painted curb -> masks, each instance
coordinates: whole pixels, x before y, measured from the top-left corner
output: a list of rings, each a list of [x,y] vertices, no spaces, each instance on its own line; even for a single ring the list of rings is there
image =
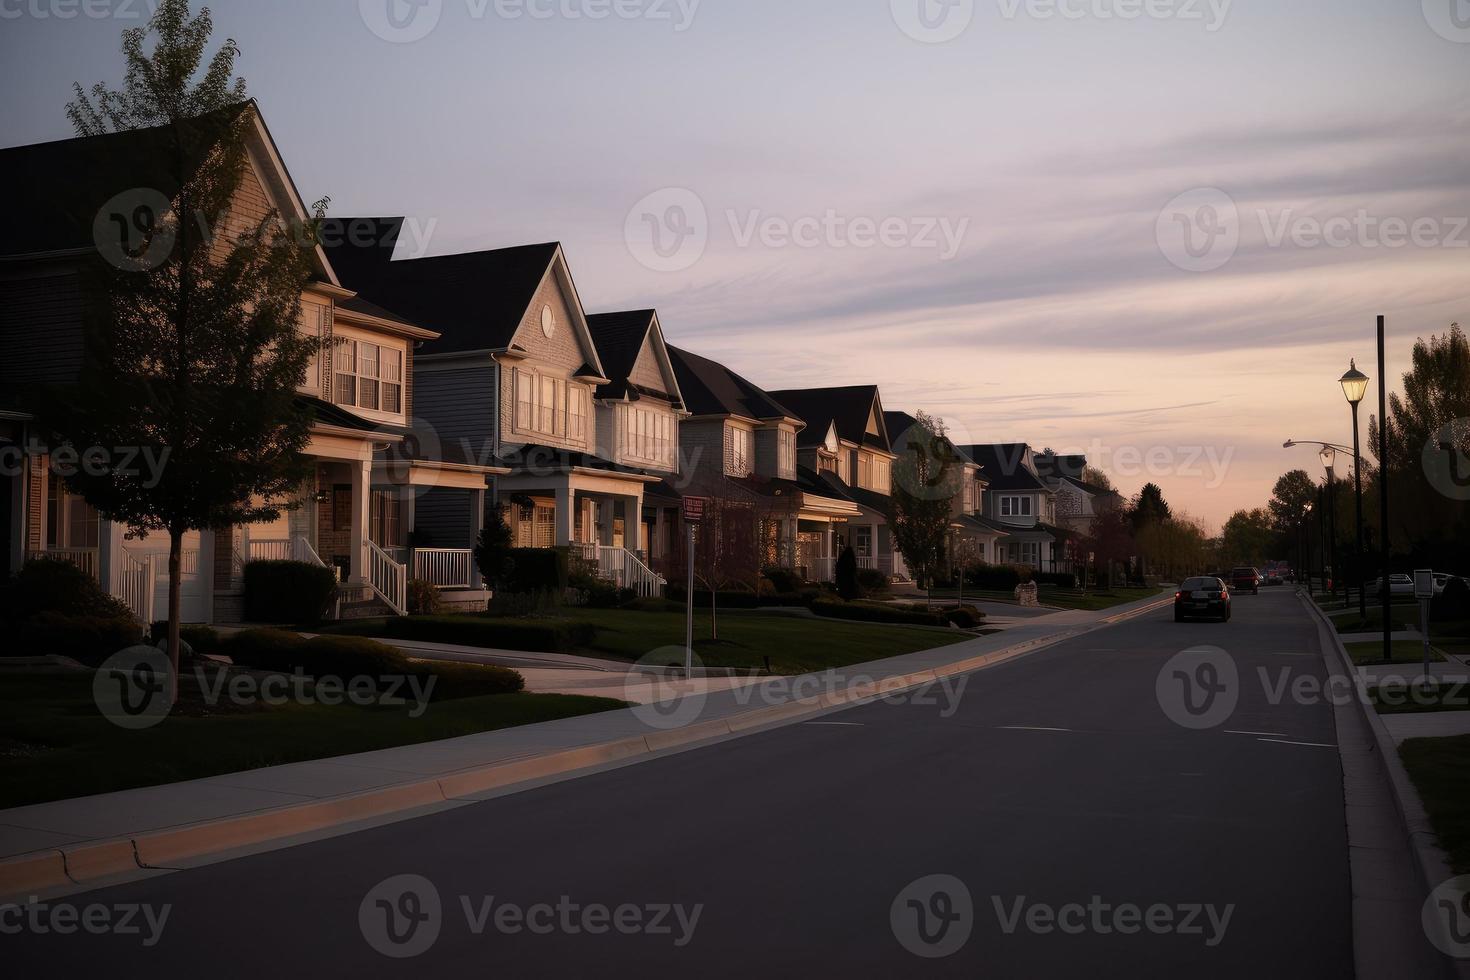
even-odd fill
[[[1352,699],[1373,736],[1376,748],[1387,772],[1390,792],[1423,894],[1426,898],[1438,886],[1454,877],[1422,802],[1400,757],[1397,746],[1378,712],[1366,697],[1356,696],[1358,671],[1332,621],[1316,603],[1298,591],[1298,597],[1314,615],[1321,635],[1326,635],[1337,653],[1339,665],[1353,682],[1355,695]],[[1464,980],[1470,980],[1470,960],[1446,957],[1450,973]]]
[[[378,789],[122,837],[42,850],[0,860],[0,902],[22,900],[37,892],[83,886],[141,870],[172,870],[177,863],[364,820],[470,798],[474,795],[596,766],[752,732],[836,709],[881,699],[938,682],[939,678],[985,669],[1156,610],[1166,599],[1116,616],[942,666],[906,674],[862,679],[843,689],[743,712],[728,718],[484,766]]]

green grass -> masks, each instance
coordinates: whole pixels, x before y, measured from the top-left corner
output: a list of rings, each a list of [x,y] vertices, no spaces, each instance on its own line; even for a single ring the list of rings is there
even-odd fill
[[[1385,662],[1382,657],[1383,647],[1381,641],[1375,641],[1351,643],[1344,645],[1355,665],[1381,664]],[[1393,663],[1410,664],[1423,663],[1423,647],[1421,642],[1416,640],[1397,640],[1392,642]],[[1431,646],[1431,662],[1444,662],[1445,658],[1440,650]]]
[[[1356,605],[1330,617],[1338,633],[1382,632],[1383,618],[1381,608],[1370,608],[1367,617],[1363,618],[1358,615]],[[1395,609],[1391,620],[1394,631],[1417,628],[1418,624],[1417,611],[1411,617],[1407,611]]]
[[[719,642],[711,641],[709,610],[695,610],[695,651],[708,667],[761,668],[769,656],[771,671],[780,674],[795,674],[840,667],[949,645],[973,638],[973,634],[929,628],[860,623],[767,612],[730,611],[719,614]],[[584,652],[588,655],[634,662],[663,647],[683,647],[686,620],[682,612],[653,612],[618,610],[576,610],[576,618],[592,622],[598,629],[596,638]]]
[[[1380,714],[1434,713],[1448,711],[1470,711],[1470,683],[1461,682],[1443,683],[1432,682],[1422,685],[1395,684],[1390,688],[1381,683],[1369,689],[1369,698]]]
[[[205,705],[184,674],[180,702],[162,724],[138,732],[116,727],[98,712],[91,694],[92,673],[38,674],[7,670],[0,674],[0,808],[168,783],[290,763],[444,739],[618,708],[624,703],[608,699],[557,695],[511,694],[432,703],[418,719],[410,717],[409,708],[302,705],[265,706]]]
[[[1084,593],[1051,589],[1044,587],[1039,592],[1039,600],[1043,605],[1058,608],[1072,610],[1100,611],[1126,604],[1160,596],[1161,591],[1157,589],[1121,588],[1104,591]]]
[[[1470,874],[1470,736],[1407,740],[1400,747],[1400,755],[1419,793],[1441,845],[1446,851],[1455,874]]]

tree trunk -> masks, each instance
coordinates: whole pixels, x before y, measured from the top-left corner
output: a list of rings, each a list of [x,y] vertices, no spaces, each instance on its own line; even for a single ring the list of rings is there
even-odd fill
[[[718,641],[717,591],[712,587],[711,590],[711,637],[713,641]]]
[[[170,671],[170,704],[176,702],[178,697],[178,680],[180,668],[181,562],[183,531],[170,528],[170,542],[168,563],[169,577],[167,647]]]

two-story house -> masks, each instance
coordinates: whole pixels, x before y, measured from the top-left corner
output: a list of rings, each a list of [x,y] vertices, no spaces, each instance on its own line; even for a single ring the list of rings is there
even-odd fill
[[[880,570],[891,577],[904,577],[906,570],[899,555],[897,565],[888,521],[894,453],[885,422],[879,389],[874,385],[773,391],[770,396],[793,411],[807,423],[798,440],[799,463],[819,474],[826,474],[836,479],[846,495],[859,505],[860,514],[842,529],[841,544],[853,548],[860,568]]]
[[[495,489],[519,547],[578,547],[597,560],[606,576],[651,596],[665,584],[644,562],[644,493],[676,468],[677,422],[683,406],[654,319],[620,379],[605,367],[561,244],[549,243],[394,261],[393,252],[403,218],[344,220],[377,229],[367,236],[343,235],[331,252],[347,283],[372,301],[394,308],[441,334],[417,358],[417,415],[439,445],[456,445],[464,456],[504,468]],[[434,534],[460,534],[462,508],[443,493],[429,493],[420,505],[419,525]],[[623,324],[605,321],[604,338],[619,353],[625,352]]]
[[[962,566],[977,563],[992,563],[1000,560],[1000,544],[1010,536],[1007,527],[984,515],[985,492],[988,485],[979,465],[943,434],[932,433],[907,412],[885,412],[885,423],[892,440],[893,451],[900,459],[913,452],[923,452],[931,459],[952,459],[958,466],[957,486],[945,480],[934,492],[953,493],[951,504],[951,520],[947,551],[950,561]],[[914,492],[923,493],[925,488],[916,488]],[[899,468],[899,474],[912,471]],[[901,560],[902,555],[895,555],[895,561]]]
[[[183,543],[180,588],[185,622],[239,621],[243,565],[252,559],[291,558],[338,569],[349,602],[402,613],[415,559],[404,547],[413,529],[413,499],[426,486],[454,486],[482,498],[495,467],[439,455],[413,430],[414,350],[436,333],[364,300],[342,285],[323,248],[314,249],[315,275],[301,298],[301,330],[322,342],[320,353],[298,390],[297,408],[312,418],[307,454],[313,461],[312,476],[292,499],[270,502],[288,507],[273,524],[189,532]],[[30,419],[26,392],[31,386],[74,384],[87,355],[83,326],[92,274],[102,260],[98,232],[133,188],[169,186],[160,162],[173,159],[175,136],[168,127],[158,127],[0,150],[0,172],[8,186],[29,188],[21,214],[0,243],[0,340],[9,354],[0,363],[0,386],[8,393],[5,418],[16,447],[0,501],[7,509],[6,565],[13,569],[28,555],[53,555],[79,563],[147,623],[164,615],[168,591],[167,538],[159,534],[129,540],[125,528],[104,518],[68,489],[43,439],[45,419]],[[306,209],[256,106],[244,105],[247,161],[228,217],[253,223],[272,213],[304,220]],[[484,597],[470,557],[471,539],[463,538],[416,571],[462,593],[469,604]]]
[[[1094,520],[1104,508],[1121,504],[1123,499],[1116,491],[1089,483],[1085,478],[1087,460],[1085,455],[1061,455],[1046,451],[1035,454],[1034,460],[1038,474],[1054,491],[1056,502],[1056,523],[1062,528],[1084,537],[1092,533]]]
[[[984,516],[1004,528],[1007,536],[998,543],[996,562],[1026,566],[1043,571],[1065,570],[1061,543],[1070,535],[1056,526],[1056,494],[1037,472],[1033,451],[1024,442],[962,446],[961,450],[978,465],[988,485],[984,494]]]
[[[717,362],[675,347],[669,350],[690,415],[682,426],[683,480],[694,493],[719,493],[722,480],[737,485],[739,498],[753,500],[759,509],[759,533],[766,565],[792,568],[814,582],[834,579],[839,536],[848,523],[862,517],[862,509],[847,493],[835,475],[801,464],[798,447],[805,434],[805,423],[799,414],[769,393]]]

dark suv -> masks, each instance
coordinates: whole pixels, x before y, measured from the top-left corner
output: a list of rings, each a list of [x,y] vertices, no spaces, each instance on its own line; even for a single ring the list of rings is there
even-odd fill
[[[1238,567],[1233,570],[1231,577],[1231,588],[1237,591],[1248,591],[1258,596],[1262,580],[1260,573],[1255,567]]]
[[[1231,619],[1231,595],[1222,579],[1211,577],[1197,577],[1186,580],[1176,594],[1174,606],[1175,622],[1181,622],[1190,617],[1217,618],[1226,623]]]

